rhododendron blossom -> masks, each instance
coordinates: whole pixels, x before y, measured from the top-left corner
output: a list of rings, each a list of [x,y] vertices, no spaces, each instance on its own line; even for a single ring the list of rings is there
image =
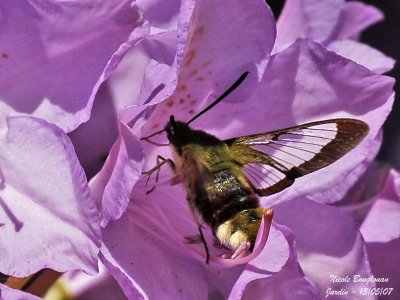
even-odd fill
[[[328,51],[312,41],[299,40],[285,50],[270,57],[275,34],[272,17],[264,3],[255,1],[251,5],[234,2],[228,11],[223,4],[206,5],[204,1],[196,1],[194,6],[183,6],[178,31],[178,47],[182,42],[185,47],[179,47],[173,69],[155,64],[147,71],[138,104],[121,111],[122,119],[133,126],[132,131],[140,137],[146,136],[163,128],[172,114],[178,120],[187,121],[230,86],[244,71],[249,71],[249,78],[226,99],[193,123],[192,127],[207,131],[223,139],[244,134],[258,133],[316,120],[343,117],[350,117],[363,120],[370,125],[369,135],[358,147],[336,163],[316,173],[300,179],[290,188],[276,195],[261,199],[263,207],[274,207],[276,223],[272,226],[266,246],[259,256],[246,264],[224,269],[211,261],[209,266],[204,264],[205,255],[201,245],[185,244],[184,237],[196,234],[196,228],[184,201],[186,192],[181,185],[171,185],[169,179],[174,175],[165,168],[154,191],[147,194],[146,179],[142,176],[133,189],[127,210],[120,220],[109,223],[104,231],[101,255],[104,263],[119,282],[129,298],[205,298],[209,295],[236,298],[241,297],[273,299],[312,299],[320,297],[332,285],[329,281],[330,272],[361,274],[364,278],[371,275],[363,239],[351,217],[333,207],[322,205],[339,200],[357,179],[375,155],[380,143],[379,130],[391,107],[393,96],[393,79],[376,74],[353,62]],[[142,145],[145,154],[144,171],[155,165],[155,156],[172,157],[169,147],[157,147],[143,140]],[[239,40],[233,38],[238,30],[235,26],[243,26],[248,34]],[[348,289],[356,288],[356,284],[343,282],[339,287]],[[154,139],[159,143],[165,143],[166,139],[161,134]],[[212,256],[222,251],[211,246]],[[206,232],[207,240],[212,241],[212,232]],[[188,27],[186,24],[188,12],[192,13]],[[146,90],[150,87],[162,87],[153,92]],[[237,23],[227,25],[234,15]],[[294,290],[287,287],[297,284],[299,288]],[[332,238],[322,240],[327,233]],[[95,178],[92,187],[98,187]]]
[[[16,3],[7,0],[0,4],[0,36],[4,42],[0,47],[0,246],[0,299],[39,299],[35,296],[9,287],[10,277],[26,277],[46,267],[66,274],[70,284],[98,272],[98,257],[129,299],[320,299],[332,290],[358,291],[366,285],[352,281],[332,281],[331,276],[389,277],[391,282],[399,279],[390,263],[400,259],[394,249],[398,246],[399,174],[392,170],[379,190],[365,202],[374,204],[361,219],[351,214],[366,204],[354,205],[359,187],[366,179],[362,176],[374,160],[382,141],[382,126],[392,108],[394,79],[381,74],[393,68],[394,60],[357,40],[362,30],[383,18],[376,8],[354,1],[287,0],[277,23],[266,1],[148,0],[106,2],[95,0],[76,1],[34,0]],[[175,159],[164,130],[171,116],[186,123],[221,95],[246,71],[248,77],[221,102],[190,124],[193,129],[202,130],[223,140],[239,136],[266,132],[314,121],[338,118],[349,118],[365,121],[370,131],[360,144],[336,162],[320,170],[297,179],[293,185],[279,193],[258,199],[265,212],[253,252],[237,258],[230,258],[230,251],[221,247],[208,226],[203,229],[211,257],[208,265],[203,244],[187,242],[199,232],[188,208],[182,177],[166,166],[161,167],[159,176],[146,177],[142,173],[154,167],[158,156]],[[392,287],[371,281],[367,287]],[[142,138],[161,131],[148,142]],[[379,264],[385,256],[391,259]]]

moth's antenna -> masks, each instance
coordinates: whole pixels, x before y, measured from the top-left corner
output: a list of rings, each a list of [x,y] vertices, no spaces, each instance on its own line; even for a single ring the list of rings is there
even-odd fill
[[[159,143],[149,140],[149,138],[150,138],[167,130],[165,129],[161,129],[163,130],[160,130],[148,136],[140,138],[140,140],[144,140],[148,142],[157,146],[167,146],[170,144],[163,144]]]
[[[145,137],[142,137],[141,140],[146,140],[152,137],[165,131],[165,129],[161,129],[163,130],[160,130],[152,134]]]
[[[244,72],[234,84],[230,87],[219,97],[207,107],[196,115],[185,124],[188,125],[196,119],[212,108],[216,105],[226,97],[242,83],[247,76],[249,72],[247,71],[245,72]]]
[[[245,79],[249,73],[248,71],[245,71],[234,84],[230,87],[219,97],[207,107],[200,112],[187,122],[186,125],[190,124],[192,122],[206,112],[212,108],[216,105],[226,97],[240,85]],[[160,144],[149,140],[149,137],[150,138],[163,132],[167,130],[166,129],[162,129],[148,136],[144,137],[143,137],[139,140],[145,140],[150,143],[160,146],[170,145],[168,144]]]
[[[145,137],[143,137],[139,140],[146,140],[148,142],[158,146],[167,146],[170,144],[162,144],[154,142],[148,139],[165,131],[166,131],[166,128],[165,128]],[[173,122],[171,123],[175,124],[175,122],[174,116],[171,115],[170,118],[170,123]],[[173,125],[175,126],[177,125]]]

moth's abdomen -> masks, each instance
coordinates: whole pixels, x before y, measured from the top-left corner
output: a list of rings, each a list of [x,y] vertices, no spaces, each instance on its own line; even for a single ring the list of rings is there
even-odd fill
[[[207,191],[209,202],[212,208],[211,225],[215,234],[221,243],[229,247],[236,249],[244,242],[249,242],[253,247],[256,238],[263,214],[263,210],[259,205],[259,201],[257,196],[252,189],[248,185],[244,185],[238,178],[235,173],[228,169],[216,171],[210,177],[211,181],[207,186]]]
[[[214,172],[210,177],[211,181],[207,185],[207,193],[213,212],[211,227],[215,228],[226,221],[232,218],[241,211],[259,207],[259,203],[258,198],[251,188],[247,186],[244,186],[230,169],[225,169]]]

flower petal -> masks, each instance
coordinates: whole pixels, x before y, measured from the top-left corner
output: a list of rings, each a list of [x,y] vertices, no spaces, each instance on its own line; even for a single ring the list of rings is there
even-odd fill
[[[196,2],[190,21],[190,25],[182,21],[179,28],[178,37],[178,53],[179,83],[175,97],[177,102],[185,98],[191,93],[193,98],[189,100],[199,102],[207,100],[211,93],[218,95],[223,92],[246,71],[251,72],[246,85],[248,90],[244,91],[242,87],[238,93],[248,95],[261,76],[269,57],[275,38],[275,22],[271,11],[264,1],[255,0],[249,3],[237,0],[230,1],[228,5],[223,1],[215,1],[211,3],[202,0]],[[246,34],[237,39],[237,33],[241,31],[246,27]],[[179,19],[187,19],[187,10],[191,12],[188,2],[185,16]],[[181,105],[186,115],[191,115],[187,113],[190,108],[184,109],[185,105]],[[180,44],[185,46],[184,50],[179,48]],[[238,95],[237,99],[244,100]]]
[[[392,170],[389,175],[383,188],[376,197],[376,200],[363,223],[360,229],[366,242],[371,243],[375,242],[380,243],[388,242],[400,238],[400,176],[396,171]]]
[[[353,38],[360,34],[363,30],[376,23],[384,18],[382,12],[375,7],[358,1],[349,1],[344,4],[339,27],[337,30],[337,39],[342,39]]]
[[[385,243],[377,242],[371,242],[367,243],[367,251],[371,266],[372,272],[375,278],[381,278],[388,279],[388,282],[376,282],[377,287],[386,288],[390,290],[393,289],[389,296],[385,294],[384,299],[395,300],[399,298],[400,292],[400,273],[398,267],[400,264],[400,252],[398,251],[400,248],[400,239],[398,238]]]
[[[326,294],[328,288],[333,288],[336,290],[344,289],[358,293],[361,288],[366,287],[361,283],[354,282],[352,277],[359,274],[362,278],[372,276],[365,250],[365,245],[362,237],[357,228],[357,226],[352,217],[336,208],[315,203],[306,199],[301,200],[294,200],[286,203],[280,204],[275,207],[277,221],[291,228],[296,238],[296,247],[298,251],[299,262],[304,272],[318,288],[322,296]],[[349,282],[336,282],[332,281],[332,276],[346,277],[350,278]]]
[[[359,64],[364,66],[374,72],[380,74],[385,73],[393,69],[395,62],[395,60],[385,55],[381,52],[371,47],[353,40],[338,40],[330,43],[327,49],[333,51],[342,56],[352,60]]]
[[[118,137],[119,133],[119,129],[118,112],[124,107],[137,103],[139,93],[145,70],[150,60],[138,46],[133,48],[126,54],[121,62],[108,79],[102,84],[97,92],[90,118],[87,122],[82,124],[75,130],[69,133],[78,157],[83,167],[88,178],[91,179],[94,175],[100,171],[113,144]]]
[[[188,120],[218,96],[224,92],[247,70],[249,74],[246,79],[234,93],[235,97],[229,96],[224,102],[233,101],[237,102],[244,101],[253,91],[264,71],[274,42],[275,34],[274,18],[271,11],[264,1],[257,0],[249,3],[238,0],[231,1],[229,6],[219,1],[209,2],[202,0],[196,2],[194,9],[191,5],[191,1],[185,1],[183,6],[184,10],[181,14],[178,32],[178,48],[177,52],[178,82],[175,92],[167,101],[160,103],[152,114],[143,131],[143,135],[151,134],[163,128],[172,114],[179,120]],[[247,34],[238,39],[236,34],[246,28]],[[188,15],[193,9],[189,24]],[[224,39],[219,38],[224,35]]]
[[[175,30],[177,27],[178,19],[178,15],[180,7],[180,0],[171,0],[167,1],[163,0],[136,0],[136,4],[143,10],[144,16],[151,24],[151,34],[162,31],[171,30]]]
[[[150,59],[141,47],[144,40],[141,44],[131,49],[124,57],[121,62],[112,73],[105,83],[107,86],[116,112],[118,112],[126,106],[137,104],[146,69],[150,62]]]
[[[199,233],[187,207],[185,196],[185,191],[181,185],[157,185],[155,190],[147,195],[143,186],[144,182],[139,181],[132,194],[132,199],[128,209],[121,219],[115,222],[110,222],[103,233],[103,245],[101,251],[101,259],[123,288],[128,297],[138,296],[152,298],[164,297],[173,299],[204,298],[208,295],[220,295],[226,299],[245,265],[240,265],[229,268],[222,268],[211,260],[206,266],[204,248],[202,244],[188,244],[184,237]],[[283,235],[275,230],[267,241],[265,250],[260,255],[268,256],[269,260],[258,262],[256,266],[262,268],[268,273],[278,272],[286,262],[289,255],[289,248]],[[222,251],[213,246],[211,242],[214,238],[210,230],[203,229],[211,254]],[[198,255],[200,248],[202,255]]]
[[[368,254],[373,275],[377,278],[386,278],[389,282],[378,282],[377,287],[394,289],[390,295],[384,297],[388,299],[397,299],[399,294],[400,286],[400,274],[397,269],[400,263],[400,254],[398,250],[400,246],[400,178],[398,171],[391,170],[381,191],[373,198],[375,201],[366,218],[359,229],[366,241]]]
[[[89,191],[84,173],[77,159],[73,148],[67,136],[57,127],[40,119],[29,117],[9,117],[8,122],[8,128],[4,128],[0,137],[0,166],[2,174],[0,185],[0,219],[4,226],[0,227],[0,272],[17,277],[24,277],[44,268],[50,268],[62,272],[74,269],[80,269],[91,274],[95,273],[97,269],[97,257],[100,240],[99,216],[94,201],[90,198]]]
[[[285,1],[285,5],[277,22],[277,36],[274,48],[273,53],[279,52],[286,48],[293,43],[299,38],[309,38],[318,42],[322,43],[328,40],[334,32],[340,20],[344,0],[328,0],[324,1],[314,0],[290,0]]]
[[[164,63],[170,65],[174,62],[174,59],[176,55],[177,33],[176,29],[171,31],[164,32],[154,35],[150,35],[143,41],[141,45],[147,55],[151,58],[161,63]]]
[[[101,225],[104,227],[110,220],[114,220],[119,218],[125,210],[128,204],[131,192],[141,173],[144,161],[144,156],[140,142],[127,125],[120,120],[120,135],[114,144],[102,169],[90,182],[90,188],[97,203],[101,205],[102,213]]]
[[[20,299],[27,300],[39,300],[42,299],[38,297],[28,293],[26,293],[22,291],[13,289],[1,284],[0,285],[0,299],[3,300],[22,300]]]
[[[66,131],[70,131],[89,118],[94,97],[100,85],[117,65],[129,48],[141,41],[148,31],[148,24],[144,21],[136,7],[130,5],[131,1],[125,0],[114,3],[97,0],[83,1],[64,1],[60,2],[31,0],[27,2],[2,1],[0,8],[2,12],[0,21],[2,25],[0,36],[2,43],[0,50],[1,55],[0,100],[6,103],[8,114],[28,114],[45,119],[56,124]]]
[[[274,228],[270,234],[269,247],[262,254],[247,265],[234,286],[230,295],[229,299],[278,299],[287,300],[295,298],[298,299],[319,299],[318,292],[313,284],[306,279],[297,261],[297,257],[294,247],[294,236],[289,229],[283,226],[275,224]]]
[[[360,32],[382,19],[383,15],[379,10],[372,6],[357,1],[329,0],[324,1],[312,0],[287,0],[277,23],[277,37],[273,52],[274,53],[280,52],[292,44],[298,38],[308,38],[327,46],[332,42],[344,39],[356,38]]]
[[[76,129],[68,134],[71,139],[80,162],[85,171],[86,174],[89,180],[101,169],[111,147],[118,136],[118,125],[117,114],[114,110],[113,103],[110,101],[111,95],[108,85],[103,84],[96,95],[96,99],[91,113],[91,117],[88,122],[82,124]]]
[[[171,66],[151,60],[145,72],[142,87],[139,96],[138,100],[138,104],[142,105],[149,104],[153,105],[159,103],[163,101],[173,94],[174,91],[177,84],[176,63]],[[129,121],[131,121],[135,118],[131,117],[130,116]]]
[[[199,299],[207,298],[208,293],[228,294],[236,276],[237,277],[242,267],[237,267],[219,270],[205,264],[205,255],[198,260],[196,255],[190,249],[194,247],[203,249],[202,244],[187,244],[183,238],[197,233],[197,229],[186,206],[185,191],[180,185],[172,186],[157,186],[153,192],[146,196],[144,187],[140,187],[145,182],[139,182],[132,193],[133,198],[126,213],[118,221],[110,222],[103,232],[103,244],[100,257],[110,272],[117,280],[129,299],[142,298]],[[207,241],[212,239],[209,231],[205,232]]]
[[[400,274],[397,267],[400,263],[400,255],[398,250],[400,246],[400,177],[397,171],[391,170],[387,172],[388,166],[383,165],[374,165],[365,176],[365,180],[358,185],[358,191],[361,187],[361,196],[367,194],[367,199],[357,199],[362,203],[349,206],[352,211],[357,211],[357,216],[362,215],[364,209],[371,202],[375,202],[361,225],[360,230],[366,242],[366,247],[372,271],[375,278],[386,278],[389,282],[377,282],[377,287],[384,289],[393,289],[392,293],[384,297],[388,299],[397,299],[400,288]],[[380,187],[380,191],[376,194],[376,187]],[[370,186],[372,186],[372,190],[370,192]],[[385,177],[386,181],[381,180]]]

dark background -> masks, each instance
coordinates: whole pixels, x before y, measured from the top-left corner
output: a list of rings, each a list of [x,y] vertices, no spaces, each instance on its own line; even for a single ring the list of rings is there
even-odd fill
[[[385,16],[384,20],[371,27],[364,31],[361,37],[361,41],[377,49],[398,61],[400,60],[400,0],[358,0],[361,2],[375,6],[383,12]],[[383,134],[384,138],[382,147],[378,155],[378,159],[389,163],[400,171],[400,106],[399,91],[400,85],[397,80],[395,87],[396,97],[392,111],[384,125],[384,130]],[[278,17],[285,1],[268,0],[267,2],[271,7],[276,17]],[[400,68],[398,62],[392,71],[386,74],[399,80],[400,76]]]
[[[377,0],[373,1],[369,0],[365,0],[361,2],[373,5],[380,9],[385,15],[385,19],[381,22],[367,29],[362,36],[361,40],[388,55],[398,61],[400,60],[400,2],[397,0]],[[396,78],[397,80],[395,87],[396,96],[392,112],[389,117],[384,126],[384,141],[378,156],[378,159],[389,162],[399,170],[400,170],[400,109],[399,88],[400,70],[399,63],[396,63],[395,68],[386,75]]]

